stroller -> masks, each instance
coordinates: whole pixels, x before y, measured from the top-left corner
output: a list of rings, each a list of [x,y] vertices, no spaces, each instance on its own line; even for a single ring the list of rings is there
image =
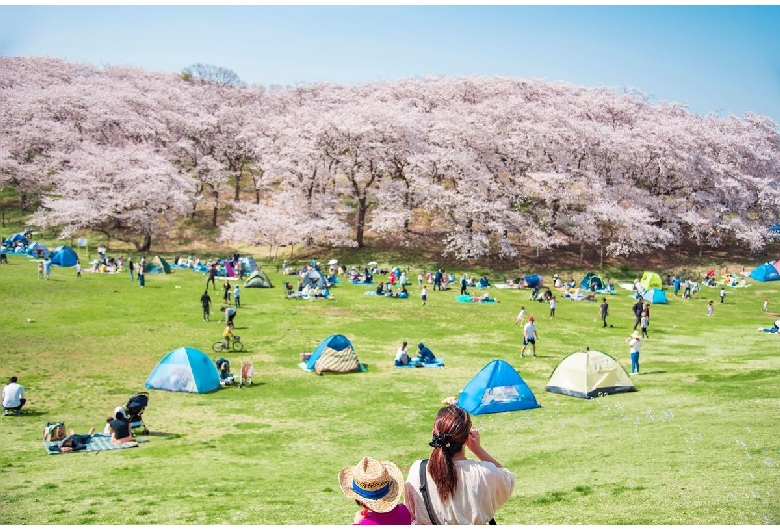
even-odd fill
[[[252,380],[254,373],[253,361],[246,362],[242,360],[241,364],[241,368],[239,376],[239,389],[243,386],[251,386],[253,382]]]
[[[235,381],[234,377],[230,370],[230,361],[224,358],[220,358],[215,360],[219,376],[220,384],[222,386],[226,386],[233,385]]]
[[[149,395],[148,392],[138,392],[130,398],[126,406],[127,415],[130,423],[132,434],[136,434],[136,430],[141,430],[142,434],[147,435],[151,433],[144,423],[142,417],[144,411],[148,404]]]

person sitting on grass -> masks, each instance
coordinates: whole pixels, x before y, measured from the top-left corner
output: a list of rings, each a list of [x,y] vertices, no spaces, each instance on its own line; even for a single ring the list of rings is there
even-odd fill
[[[125,416],[124,412],[120,411],[116,411],[115,419],[109,423],[111,434],[111,440],[113,444],[118,445],[129,443],[138,444],[132,438],[132,434],[129,420]],[[94,434],[94,429],[90,432]]]
[[[424,364],[434,363],[436,359],[435,355],[432,352],[429,348],[425,347],[423,343],[418,343],[418,350],[417,364],[421,365]]]

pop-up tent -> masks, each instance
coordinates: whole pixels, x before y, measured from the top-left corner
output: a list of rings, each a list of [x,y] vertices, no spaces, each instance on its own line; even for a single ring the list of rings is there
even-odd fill
[[[36,258],[41,258],[46,259],[49,257],[50,253],[49,249],[41,243],[37,242],[33,242],[27,246],[25,250],[25,254],[31,257]]]
[[[625,369],[612,357],[602,352],[594,350],[574,352],[563,359],[553,371],[546,387],[546,391],[582,398],[588,398],[624,392],[637,391]]]
[[[653,288],[649,289],[642,294],[642,298],[652,304],[667,304],[668,302],[665,292],[661,289]]]
[[[324,280],[322,274],[317,270],[312,268],[305,273],[303,277],[303,286],[310,285],[308,286],[315,287],[324,288]]]
[[[774,266],[770,261],[757,267],[750,273],[749,277],[761,282],[774,281],[780,280],[780,273],[776,267],[780,263],[776,261]]]
[[[244,273],[247,274],[259,269],[255,260],[250,256],[245,256],[241,257],[239,261],[241,261],[243,265],[244,269]]]
[[[458,406],[474,415],[536,408],[540,406],[530,389],[516,370],[508,363],[502,360],[493,360],[480,370],[477,374],[464,388],[459,395]]]
[[[161,273],[169,274],[171,270],[170,266],[167,261],[159,256],[155,256],[145,264],[144,272],[148,274],[163,274]]]
[[[601,277],[597,274],[593,272],[588,272],[579,284],[583,290],[590,290],[592,285],[598,290],[605,288],[605,284]]]
[[[542,285],[542,277],[536,274],[532,275],[527,275],[523,277],[523,281],[525,286],[529,288],[534,288]]]
[[[262,270],[256,269],[249,277],[245,282],[243,287],[250,288],[269,288],[273,287],[273,286],[270,280],[267,276]]]
[[[309,372],[314,371],[319,375],[323,372],[361,372],[366,370],[358,359],[355,350],[348,338],[340,334],[336,334],[328,337],[314,350],[308,360],[300,363],[299,367]]]
[[[642,285],[646,290],[655,288],[662,289],[663,285],[661,277],[657,273],[645,271],[640,281],[640,285]]]
[[[75,266],[78,260],[78,256],[72,248],[67,246],[62,246],[54,249],[51,255],[51,261],[52,265],[56,265],[62,267],[70,267]]]
[[[180,347],[169,352],[158,364],[151,373],[145,384],[146,388],[165,390],[179,392],[205,393],[220,388],[219,375],[214,362],[203,352],[191,347]]]

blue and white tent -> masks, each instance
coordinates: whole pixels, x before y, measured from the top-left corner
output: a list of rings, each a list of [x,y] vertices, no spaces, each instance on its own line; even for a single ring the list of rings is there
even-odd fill
[[[508,362],[501,360],[493,360],[486,365],[464,388],[459,395],[458,406],[473,415],[539,408],[540,406],[532,392],[517,371]]]
[[[299,367],[309,372],[314,371],[319,375],[323,372],[359,372],[366,371],[364,366],[360,363],[358,359],[352,343],[344,335],[336,334],[328,337],[314,350],[308,360],[300,363]]]
[[[653,288],[645,291],[642,296],[643,299],[650,302],[652,304],[667,304],[668,302],[665,292],[661,289]]]
[[[757,267],[750,273],[749,277],[761,282],[774,281],[780,280],[780,274],[775,266],[772,263],[768,262]]]
[[[145,384],[146,388],[178,392],[206,393],[220,388],[219,375],[215,364],[206,354],[199,350],[191,347],[181,347],[171,351],[159,362],[150,375]]]

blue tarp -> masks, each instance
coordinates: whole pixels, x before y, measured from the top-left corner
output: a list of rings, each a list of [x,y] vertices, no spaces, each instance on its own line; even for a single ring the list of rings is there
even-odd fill
[[[458,398],[458,406],[474,415],[536,408],[541,407],[530,389],[516,370],[508,362],[501,360],[492,360],[464,387]]]
[[[533,288],[541,285],[542,278],[538,275],[534,274],[535,275],[528,275],[523,278],[525,282],[526,287]]]

